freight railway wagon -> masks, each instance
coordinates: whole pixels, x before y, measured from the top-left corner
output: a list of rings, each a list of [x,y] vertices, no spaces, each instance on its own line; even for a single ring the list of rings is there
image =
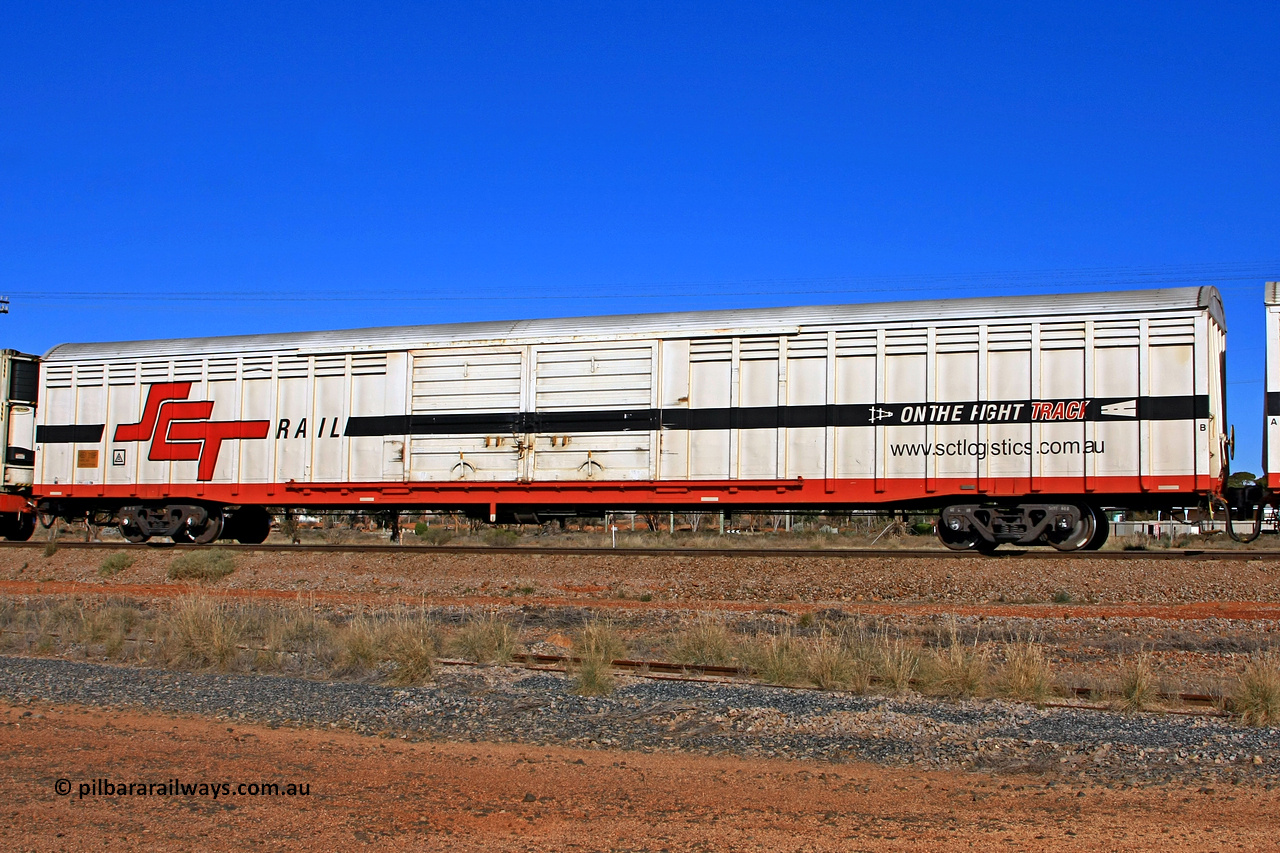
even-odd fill
[[[293,334],[57,346],[41,360],[32,496],[42,514],[118,525],[126,539],[261,541],[270,527],[266,508],[460,509],[493,521],[630,509],[835,509],[878,505],[940,509],[939,537],[952,549],[988,548],[1004,541],[1069,549],[1099,546],[1106,534],[1099,506],[1160,507],[1194,505],[1220,492],[1223,470],[1225,325],[1219,294],[1207,288],[501,322]]]

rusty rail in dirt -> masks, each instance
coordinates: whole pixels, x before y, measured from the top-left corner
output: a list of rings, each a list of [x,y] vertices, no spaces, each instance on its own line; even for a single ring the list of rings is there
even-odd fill
[[[665,661],[619,659],[611,662],[611,666],[634,675],[685,681],[720,681],[727,678],[738,679],[762,685],[805,690],[822,690],[829,689],[810,685],[778,685],[754,681],[755,672],[751,667],[687,664]],[[1232,716],[1222,706],[1222,697],[1201,693],[1179,692],[1157,692],[1157,701],[1176,707],[1143,709],[1148,712],[1208,716]],[[514,657],[512,663],[536,669],[567,672],[582,662],[582,658],[570,655],[521,654]],[[1045,702],[1046,707],[1068,708],[1105,711],[1111,709],[1103,703],[1107,697],[1105,692],[1094,688],[1077,686],[1062,688],[1068,696],[1091,703],[1067,702]],[[441,660],[442,665],[478,665],[473,662],[460,660]],[[874,675],[869,678],[872,685],[883,682]]]

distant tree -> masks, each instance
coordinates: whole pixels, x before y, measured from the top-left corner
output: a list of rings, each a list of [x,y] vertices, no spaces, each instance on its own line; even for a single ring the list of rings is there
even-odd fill
[[[1257,475],[1246,471],[1243,471],[1232,474],[1226,483],[1230,487],[1241,487],[1252,484],[1257,481]]]

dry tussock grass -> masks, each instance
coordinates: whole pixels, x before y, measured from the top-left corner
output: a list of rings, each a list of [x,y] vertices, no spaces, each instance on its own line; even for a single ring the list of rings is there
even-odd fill
[[[957,699],[979,695],[986,691],[990,680],[990,650],[988,646],[979,644],[976,640],[972,643],[965,643],[959,638],[957,629],[954,623],[950,626],[948,644],[943,648],[933,649],[923,658],[920,670],[920,685],[923,693]]]
[[[735,658],[733,638],[723,620],[713,615],[701,614],[676,637],[671,645],[672,662],[699,666],[728,666]]]
[[[459,657],[481,663],[506,663],[511,661],[520,642],[518,632],[512,625],[492,614],[471,619],[452,640],[450,646]]]
[[[626,656],[626,644],[611,621],[604,619],[595,619],[585,624],[574,639],[573,650],[575,656],[579,659],[574,669],[573,690],[580,695],[606,695],[612,692],[615,685],[613,674],[612,661]]]
[[[334,643],[336,651],[332,662],[331,673],[344,677],[352,676],[359,677],[365,676],[376,667],[378,659],[378,650],[380,639],[380,622],[365,612],[359,612],[344,625],[338,626]]]
[[[883,688],[892,693],[903,693],[909,689],[920,668],[920,649],[917,644],[909,643],[901,638],[891,639],[885,635],[876,640],[873,662],[873,676]]]
[[[157,650],[161,658],[170,666],[201,668],[213,668],[224,671],[231,669],[238,656],[243,633],[243,620],[237,608],[224,601],[201,596],[183,596],[177,600],[173,608],[161,617],[157,635]]]
[[[1251,659],[1229,699],[1229,706],[1233,712],[1237,713],[1246,725],[1259,726],[1272,726],[1280,724],[1280,655],[1273,651],[1267,651],[1256,655]]]
[[[613,675],[613,668],[609,663],[595,659],[582,659],[574,669],[573,689],[575,693],[585,696],[599,696],[611,694],[616,685],[616,681]]]
[[[143,616],[140,610],[133,606],[115,603],[109,603],[102,607],[85,610],[83,615],[78,640],[88,646],[101,645],[103,654],[112,658],[120,658],[125,650],[127,640],[134,639],[134,631],[143,622]],[[133,647],[136,654],[137,645]]]
[[[994,691],[997,695],[1016,700],[1042,704],[1057,694],[1055,682],[1043,645],[1031,640],[1024,640],[1005,644],[1003,650],[1004,663],[995,674]]]
[[[222,670],[285,671],[313,677],[370,679],[399,684],[420,684],[434,678],[437,657],[446,645],[471,659],[502,662],[514,656],[520,640],[515,629],[492,613],[472,620],[450,638],[421,610],[359,612],[345,621],[300,601],[294,606],[248,606],[199,594],[177,598],[168,609],[147,608],[124,600],[0,599],[0,648],[17,653],[53,653],[104,657],[173,667]],[[994,695],[1041,704],[1059,694],[1045,648],[1031,639],[995,645],[961,641],[953,625],[944,645],[928,652],[912,640],[824,626],[808,639],[789,633],[761,633],[735,643],[721,618],[704,615],[669,641],[674,660],[696,666],[742,661],[760,681],[788,685],[812,684],[825,689],[864,691],[874,682],[891,694],[913,689],[950,697]],[[1256,654],[1239,678],[1223,687],[1224,705],[1248,725],[1280,725],[1280,651]],[[611,661],[626,656],[627,646],[613,622],[595,619],[582,627],[574,641],[573,689],[589,695],[607,694],[615,687]],[[1135,712],[1160,701],[1159,684],[1150,651],[1121,661],[1121,675],[1113,687],[1116,708]]]
[[[1142,651],[1127,661],[1122,661],[1117,690],[1116,708],[1126,712],[1136,712],[1150,707],[1159,700],[1159,687],[1150,652]]]
[[[431,681],[435,674],[435,659],[441,649],[441,637],[439,629],[425,614],[400,612],[395,615],[385,627],[385,648],[386,659],[393,667],[386,680],[397,685],[417,685]]]
[[[778,634],[766,634],[758,636],[749,648],[745,657],[758,679],[772,684],[785,685],[797,684],[804,680],[807,671],[804,648],[788,630]]]
[[[856,640],[851,643],[849,637],[830,633],[824,630],[807,645],[806,675],[814,685],[824,689],[850,690],[860,694],[868,690],[871,678],[872,664],[870,655],[866,653],[865,644]]]

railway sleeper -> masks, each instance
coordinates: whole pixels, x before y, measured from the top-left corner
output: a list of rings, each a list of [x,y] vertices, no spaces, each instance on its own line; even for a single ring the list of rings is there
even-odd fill
[[[1002,543],[1022,545],[1048,545],[1063,551],[1099,548],[1105,542],[1109,528],[1105,521],[1099,522],[1099,514],[1089,506],[1064,503],[1046,503],[1009,506],[968,504],[947,506],[942,512],[937,528],[939,538],[945,546],[953,550],[969,550],[990,551]]]

